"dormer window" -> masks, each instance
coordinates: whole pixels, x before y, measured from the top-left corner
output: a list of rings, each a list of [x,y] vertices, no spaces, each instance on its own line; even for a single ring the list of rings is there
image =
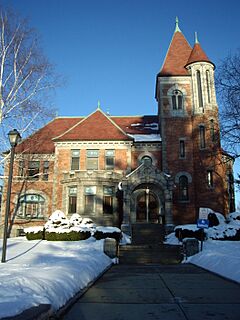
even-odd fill
[[[172,95],[172,102],[173,110],[182,110],[183,108],[183,93],[179,90],[173,90]]]

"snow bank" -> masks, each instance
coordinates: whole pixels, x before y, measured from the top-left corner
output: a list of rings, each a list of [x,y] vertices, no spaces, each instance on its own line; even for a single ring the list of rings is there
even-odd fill
[[[240,270],[239,266],[240,256],[240,241],[225,241],[209,240],[203,243],[203,251],[199,253],[188,258],[187,261],[221,275],[228,278],[236,281],[240,283]]]
[[[23,238],[10,238],[8,241],[7,258],[7,262],[0,264],[0,318],[5,317],[9,317],[20,313],[25,309],[42,304],[51,304],[55,311],[59,309],[63,305],[80,290],[84,288],[108,267],[112,264],[112,260],[103,253],[103,240],[97,241],[93,238],[84,241],[70,242],[56,242],[35,240],[30,242]]]

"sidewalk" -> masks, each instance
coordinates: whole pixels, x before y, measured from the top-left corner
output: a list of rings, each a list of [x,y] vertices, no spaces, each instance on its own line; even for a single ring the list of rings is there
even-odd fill
[[[240,285],[222,278],[209,272],[195,266],[188,264],[180,264],[178,265],[120,265],[114,266],[99,279],[72,307],[62,318],[65,320],[98,320],[102,319],[107,320],[151,320],[155,319],[168,320],[197,320],[201,319],[208,320],[240,320]]]

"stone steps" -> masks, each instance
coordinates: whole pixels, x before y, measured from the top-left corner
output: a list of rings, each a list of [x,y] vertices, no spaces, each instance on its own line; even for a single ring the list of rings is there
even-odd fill
[[[138,245],[139,244],[153,244],[157,243],[158,244],[163,243],[165,236],[165,230],[163,225],[157,224],[147,224],[143,223],[141,224],[133,224],[132,227],[132,244]]]
[[[177,264],[181,262],[183,258],[181,246],[170,245],[160,244],[148,245],[132,245],[120,246],[119,255],[119,263],[122,264]]]

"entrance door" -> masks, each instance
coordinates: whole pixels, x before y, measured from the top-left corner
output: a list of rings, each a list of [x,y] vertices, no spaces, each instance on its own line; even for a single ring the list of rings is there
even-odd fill
[[[146,192],[141,192],[137,197],[136,214],[136,218],[137,222],[147,222],[147,210],[148,212],[148,222],[155,223],[159,222],[158,221],[159,208],[159,204],[157,199],[155,195],[150,192],[147,196]]]

